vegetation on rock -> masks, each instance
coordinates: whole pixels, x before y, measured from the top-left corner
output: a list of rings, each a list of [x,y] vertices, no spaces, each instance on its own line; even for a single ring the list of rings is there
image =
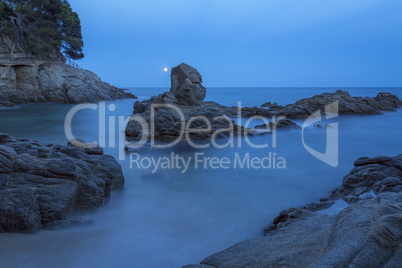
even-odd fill
[[[22,48],[33,56],[40,58],[61,58],[65,57],[73,59],[80,59],[84,57],[82,49],[84,44],[82,38],[80,20],[77,13],[73,11],[68,1],[64,0],[10,0],[12,1],[0,0],[0,36],[6,37],[12,40],[10,51],[10,59],[14,59],[14,52],[18,46]]]

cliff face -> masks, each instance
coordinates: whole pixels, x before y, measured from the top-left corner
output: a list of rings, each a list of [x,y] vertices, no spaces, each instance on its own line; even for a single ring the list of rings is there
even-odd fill
[[[57,61],[58,57],[57,52],[49,53],[46,57],[39,60],[32,56],[32,54],[19,44],[15,47],[12,61],[10,58],[13,42],[5,35],[0,33],[0,106],[11,106],[24,104],[43,103],[79,103],[128,98],[135,98],[135,96],[122,90],[103,82],[96,74],[86,70],[77,69]]]
[[[19,104],[46,103],[75,103],[94,102],[102,100],[108,100],[128,98],[135,98],[135,96],[122,90],[103,82],[97,75],[89,71],[74,68],[63,63],[55,62],[39,62],[31,64],[17,64],[12,66],[0,63],[0,106],[11,106]]]

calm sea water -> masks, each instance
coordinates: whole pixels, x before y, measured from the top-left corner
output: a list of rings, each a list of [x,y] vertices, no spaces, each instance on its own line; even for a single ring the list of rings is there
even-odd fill
[[[281,210],[311,202],[315,202],[341,184],[343,176],[347,174],[353,166],[353,161],[362,156],[395,155],[402,153],[402,109],[374,116],[343,116],[337,119],[339,123],[339,166],[334,168],[316,159],[303,148],[300,129],[278,133],[277,148],[254,149],[244,143],[241,148],[209,149],[197,150],[181,146],[174,147],[175,153],[189,157],[201,152],[207,156],[228,157],[233,160],[235,154],[259,157],[267,156],[270,152],[286,159],[286,169],[195,169],[193,165],[183,174],[178,170],[159,170],[154,174],[151,169],[130,168],[129,160],[120,161],[126,178],[125,190],[113,192],[110,203],[93,213],[83,217],[89,220],[93,220],[94,224],[65,230],[43,231],[33,235],[19,234],[0,234],[0,267],[180,267],[186,264],[199,262],[205,257],[242,240],[262,235],[262,231]],[[64,134],[64,118],[73,105],[60,105],[48,104],[21,107],[0,110],[0,131],[20,137],[38,140],[43,143],[56,143],[65,144],[67,140]],[[299,99],[325,92],[334,92],[338,88],[208,88],[207,99],[226,105],[234,106],[241,100],[243,106],[258,106],[267,101],[276,102],[281,105],[292,103]],[[77,113],[73,121],[73,132],[75,136],[91,142],[98,140],[99,124],[108,127],[108,122],[99,122],[97,111],[87,109]],[[305,133],[307,145],[323,152],[325,146],[326,128],[308,128]],[[394,88],[342,88],[350,91],[353,96],[373,96],[382,91],[392,92],[402,98],[402,90]],[[116,110],[106,115],[128,117],[132,112],[133,100],[106,102],[117,106]],[[136,88],[131,91],[142,99],[164,92],[166,88]],[[162,157],[170,155],[171,150],[160,150],[144,149],[139,151],[142,157]],[[271,143],[271,135],[250,137],[254,144]],[[117,149],[105,148],[106,153],[119,157]],[[115,134],[122,133],[120,128]],[[109,132],[105,137],[109,141]]]

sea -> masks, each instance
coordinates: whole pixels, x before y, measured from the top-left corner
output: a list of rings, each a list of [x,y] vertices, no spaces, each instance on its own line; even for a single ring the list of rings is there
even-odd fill
[[[215,145],[206,141],[205,148],[199,149],[180,143],[172,147],[161,149],[153,148],[147,144],[134,150],[123,151],[118,145],[124,130],[124,123],[119,125],[133,113],[133,99],[97,103],[93,106],[79,106],[70,123],[74,137],[90,142],[98,142],[104,145],[104,151],[118,159],[125,176],[125,188],[113,192],[109,203],[94,212],[78,215],[86,223],[66,229],[39,232],[35,234],[0,234],[0,267],[7,267],[159,267],[167,268],[199,263],[206,257],[243,240],[263,236],[263,231],[282,210],[313,202],[319,202],[320,198],[328,196],[332,190],[341,185],[343,177],[353,168],[353,162],[362,156],[371,157],[382,155],[394,156],[402,153],[402,109],[377,115],[363,116],[341,116],[317,122],[321,127],[309,125],[302,129],[279,131],[275,134],[254,134],[236,139],[232,147],[225,139],[217,140]],[[68,140],[65,133],[66,118],[76,106],[68,104],[42,104],[0,109],[0,131],[22,138],[37,140],[44,144],[66,144]],[[348,90],[352,96],[375,96],[380,92],[390,92],[402,99],[402,89],[398,88],[208,88],[206,100],[213,101],[229,106],[237,106],[240,101],[242,107],[259,106],[268,101],[284,105],[325,92],[334,92],[339,89]],[[328,132],[337,134],[336,162],[326,163],[321,156],[327,152]],[[169,88],[128,88],[140,101],[164,92]],[[184,170],[184,164],[173,165],[156,168],[151,162],[173,158],[189,160],[188,168]],[[249,123],[246,119],[234,118],[236,122],[253,126],[260,123],[259,118]],[[304,121],[296,120],[297,125],[304,126]],[[106,113],[101,115],[102,106]]]

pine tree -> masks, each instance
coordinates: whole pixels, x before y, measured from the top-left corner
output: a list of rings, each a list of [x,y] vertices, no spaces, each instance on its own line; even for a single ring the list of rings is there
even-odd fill
[[[67,58],[76,59],[80,59],[84,57],[82,50],[83,45],[80,20],[77,13],[73,11],[67,0],[13,0],[9,1],[1,0],[0,5],[0,26],[5,34],[9,36],[13,41],[10,58],[12,59],[15,47],[19,45],[23,47],[28,51],[36,56],[45,57],[51,54],[55,51],[63,53]]]

